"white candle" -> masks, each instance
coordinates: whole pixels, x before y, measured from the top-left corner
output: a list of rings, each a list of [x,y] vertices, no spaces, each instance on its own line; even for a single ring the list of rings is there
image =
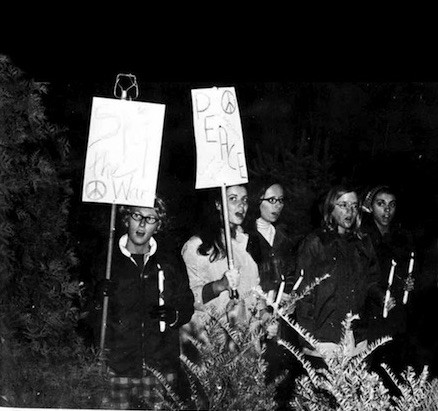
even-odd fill
[[[390,297],[390,292],[389,287],[386,291],[384,303],[383,316],[383,318],[386,318],[388,314],[387,304],[388,304]]]
[[[293,287],[293,291],[296,291],[301,283],[303,279],[304,274],[304,270],[302,268],[301,271],[300,275],[298,279]]]
[[[279,290],[277,296],[275,303],[278,308],[279,302],[280,304],[281,299],[284,289],[285,285],[285,281],[282,281],[280,284]]]
[[[394,273],[395,267],[397,263],[393,260],[391,262],[391,267],[388,280],[388,288],[391,284],[392,285]]]
[[[383,317],[386,318],[388,314],[387,304],[388,304],[390,297],[390,287],[392,284],[394,275],[395,267],[397,263],[393,260],[391,260],[391,266],[389,275],[388,280],[388,285],[385,296],[383,312]]]
[[[274,303],[274,298],[275,290],[269,290],[267,294],[267,302],[270,306],[271,305]]]
[[[411,256],[409,264],[408,273],[409,274],[411,274],[413,272],[414,260],[414,252],[411,252]]]
[[[163,294],[164,290],[164,273],[160,266],[158,273],[158,278],[159,298],[159,306],[163,306],[164,304]],[[160,321],[160,332],[164,332],[165,328],[165,323],[164,321]]]
[[[414,263],[414,252],[411,252],[411,257],[409,263],[408,273],[408,277],[410,277],[412,275]],[[404,292],[403,299],[403,304],[405,304],[407,303],[409,291],[405,290]]]

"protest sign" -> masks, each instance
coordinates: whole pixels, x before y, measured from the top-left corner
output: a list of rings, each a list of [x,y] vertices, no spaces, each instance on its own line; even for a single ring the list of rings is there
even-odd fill
[[[82,201],[90,202],[153,207],[157,182],[164,119],[165,105],[159,104],[115,99],[95,97],[93,99],[84,175]]]
[[[207,89],[191,89],[192,95],[194,127],[197,153],[196,189],[243,184],[248,182],[241,123],[238,105],[234,87],[226,87],[220,88],[215,87]]]

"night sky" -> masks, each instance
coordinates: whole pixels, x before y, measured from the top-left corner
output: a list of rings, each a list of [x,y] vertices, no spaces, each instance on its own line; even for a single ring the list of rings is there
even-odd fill
[[[270,60],[273,64],[256,64],[260,56],[253,55],[246,61],[246,53],[237,60],[234,53],[203,56],[174,47],[164,54],[166,47],[151,46],[141,50],[121,49],[120,54],[103,51],[96,45],[87,48],[86,53],[81,48],[45,47],[33,48],[30,43],[23,47],[6,48],[3,53],[10,56],[14,64],[36,81],[48,82],[49,86],[46,108],[53,121],[69,127],[74,140],[73,153],[80,157],[85,148],[93,96],[114,98],[113,90],[117,74],[128,73],[135,75],[139,86],[138,101],[161,103],[166,105],[160,170],[161,174],[174,175],[194,188],[195,168],[195,148],[190,90],[195,88],[235,86],[241,116],[247,162],[251,162],[257,146],[269,151],[279,140],[290,141],[299,138],[297,122],[298,114],[302,115],[307,110],[305,93],[301,90],[301,101],[295,97],[297,89],[316,89],[311,85],[330,84],[332,91],[345,94],[340,100],[352,99],[351,105],[357,104],[347,85],[369,84],[373,87],[393,82],[402,84],[422,82],[423,78],[400,79],[399,72],[380,76],[366,66],[360,71],[349,71],[352,65],[342,65],[344,70],[336,71],[330,63],[319,69],[312,65],[313,61],[301,64],[284,64],[283,60]],[[434,114],[433,106],[428,134],[416,139],[414,144],[410,143],[410,135],[406,134],[406,149],[388,145],[369,161],[369,142],[366,131],[369,124],[354,124],[354,134],[345,136],[332,147],[334,162],[333,169],[339,179],[353,175],[360,184],[374,184],[383,180],[398,185],[404,194],[405,214],[409,221],[418,225],[435,220],[435,210],[438,205],[438,186],[436,182],[438,143],[438,103]],[[380,114],[377,102],[369,121],[373,121]],[[336,113],[337,107],[322,107],[329,119],[332,111]],[[426,78],[426,89],[435,87],[438,83]],[[422,204],[421,213],[414,209],[420,196]],[[406,129],[418,134],[413,125]],[[314,108],[314,115],[318,115],[318,108]]]

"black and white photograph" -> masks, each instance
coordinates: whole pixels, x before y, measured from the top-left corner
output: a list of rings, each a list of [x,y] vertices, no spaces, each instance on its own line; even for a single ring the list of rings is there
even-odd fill
[[[438,339],[435,316],[438,311],[438,71],[424,75],[366,71],[333,70],[328,57],[325,67],[304,65],[291,53],[285,62],[254,53],[247,62],[211,41],[208,58],[195,51],[161,49],[163,56],[144,46],[133,51],[119,47],[106,54],[90,41],[86,57],[79,48],[19,46],[0,48],[0,405],[1,409],[224,410],[309,411],[438,410]]]

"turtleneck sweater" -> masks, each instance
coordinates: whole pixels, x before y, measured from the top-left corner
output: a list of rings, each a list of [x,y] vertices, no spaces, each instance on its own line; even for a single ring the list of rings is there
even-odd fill
[[[260,217],[256,220],[256,226],[257,230],[266,240],[271,246],[272,248],[273,244],[276,230],[274,226],[270,223]]]

